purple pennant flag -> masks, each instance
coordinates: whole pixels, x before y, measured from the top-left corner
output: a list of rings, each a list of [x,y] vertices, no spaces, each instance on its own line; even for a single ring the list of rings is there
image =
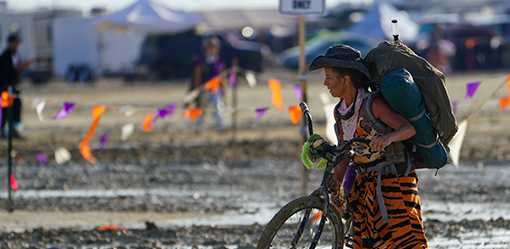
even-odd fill
[[[294,93],[296,97],[299,103],[302,99],[302,89],[300,85],[299,84],[295,84],[293,87]]]
[[[48,156],[43,152],[36,154],[36,159],[39,164],[42,165],[47,165],[48,163]]]
[[[162,108],[158,108],[156,112],[155,118],[153,120],[153,124],[155,124],[156,123],[158,119],[164,119],[164,118],[172,116],[174,114],[177,107],[177,105],[176,103],[172,103]]]
[[[471,82],[466,84],[466,94],[465,99],[469,99],[473,97],[479,87],[479,85],[482,83],[479,81],[475,81],[477,82]]]
[[[177,106],[175,103],[172,103],[162,108],[158,108],[154,121],[155,123],[157,119],[161,119],[172,116],[173,115],[175,111]]]
[[[256,122],[257,122],[265,115],[269,108],[267,107],[262,107],[260,108],[256,108],[255,113],[256,111]]]
[[[235,86],[237,83],[237,66],[234,65],[231,70],[229,76],[228,83],[231,88],[235,87]]]
[[[108,142],[109,138],[109,134],[106,132],[102,134],[99,139],[99,145],[101,149],[107,148],[106,147],[106,146]]]
[[[157,118],[165,118],[168,114],[169,116],[169,110],[165,108],[159,108],[157,111]]]
[[[75,106],[75,103],[71,102],[64,102],[62,107],[59,111],[55,116],[54,118],[57,119],[63,119],[67,117],[73,110]]]

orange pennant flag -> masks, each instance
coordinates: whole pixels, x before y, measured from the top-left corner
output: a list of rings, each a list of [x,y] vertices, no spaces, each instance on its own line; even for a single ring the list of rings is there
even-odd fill
[[[154,114],[147,114],[144,119],[142,125],[143,131],[145,132],[149,132],[153,130],[154,116]]]
[[[283,105],[284,107],[281,91],[281,85],[279,81],[275,79],[269,79],[268,82],[269,87],[272,94],[272,105],[281,110],[283,110]]]
[[[319,222],[322,216],[322,211],[318,210],[313,214],[312,219],[314,223],[317,222]]]
[[[106,110],[106,106],[102,105],[98,105],[98,106],[93,107],[92,112],[93,121],[79,145],[80,152],[84,159],[91,163],[92,164],[96,164],[96,159],[93,155],[89,145],[89,143],[93,136],[102,116]]]
[[[502,108],[502,110],[509,106],[510,106],[510,96],[505,96],[507,97],[501,97],[499,100],[499,104],[501,110]]]
[[[220,76],[217,76],[213,78],[206,82],[205,86],[204,84],[204,89],[207,91],[213,92],[217,92],[220,87],[221,83],[223,80],[224,79]]]
[[[301,111],[300,107],[296,105],[293,105],[288,108],[288,110],[289,116],[292,123],[292,124],[296,125],[299,124],[299,123],[301,119]]]
[[[13,102],[14,98],[14,96],[10,96],[8,92],[7,91],[3,91],[1,94],[1,107],[4,108],[11,106]]]
[[[185,113],[184,113],[187,118],[194,122],[200,117],[203,115],[203,110],[200,108],[190,107],[186,109]]]
[[[17,191],[18,189],[18,185],[15,177],[13,176],[15,175],[11,175],[10,178],[10,186],[12,190]]]
[[[113,232],[122,231],[126,229],[116,224],[105,224],[97,227],[96,228],[97,231],[105,232],[108,231]]]

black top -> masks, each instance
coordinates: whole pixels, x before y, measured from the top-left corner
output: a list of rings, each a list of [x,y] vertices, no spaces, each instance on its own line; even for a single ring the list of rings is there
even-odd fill
[[[7,48],[3,52],[0,56],[0,90],[2,91],[7,90],[8,86],[12,86],[15,88],[12,90],[16,91],[16,85],[18,84],[20,75],[19,76],[19,72],[15,66],[13,62],[13,57],[14,55],[13,51],[12,51]]]

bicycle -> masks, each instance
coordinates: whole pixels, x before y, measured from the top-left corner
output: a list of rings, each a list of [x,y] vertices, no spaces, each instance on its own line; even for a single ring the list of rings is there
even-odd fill
[[[332,175],[332,170],[343,160],[354,156],[350,146],[356,142],[365,143],[368,141],[362,138],[355,138],[339,146],[331,146],[327,153],[326,157],[330,159],[325,168],[320,187],[312,192],[310,195],[298,198],[290,202],[278,211],[265,227],[257,244],[257,249],[280,248],[306,248],[298,245],[300,241],[311,241],[308,248],[313,249],[317,247],[323,248],[331,243],[332,249],[341,249],[345,246],[352,247],[352,240],[350,235],[351,221],[349,212],[344,212],[335,208],[331,208],[334,204],[330,202],[330,197],[335,191],[328,184]],[[301,102],[300,106],[303,113],[304,121],[307,128],[307,139],[313,132],[312,118],[308,107],[305,102]],[[283,239],[291,239],[290,244],[285,244],[274,240],[281,231]],[[299,219],[297,230],[293,235],[289,234],[294,226]],[[292,217],[298,213],[297,219]],[[303,236],[308,238],[301,240]],[[286,224],[287,220],[291,224]]]

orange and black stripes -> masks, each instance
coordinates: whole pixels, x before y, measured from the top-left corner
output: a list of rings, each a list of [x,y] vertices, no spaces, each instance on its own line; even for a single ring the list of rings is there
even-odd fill
[[[377,200],[376,193],[376,178],[378,173],[374,172],[368,173],[361,173],[357,175],[352,191],[349,196],[349,205],[352,211],[354,249],[362,248],[407,249],[428,248],[426,238],[424,232],[421,214],[420,199],[417,186],[418,182],[417,175],[413,172],[406,176],[399,177],[389,176],[382,176],[382,192],[388,216],[387,222],[381,214]]]

